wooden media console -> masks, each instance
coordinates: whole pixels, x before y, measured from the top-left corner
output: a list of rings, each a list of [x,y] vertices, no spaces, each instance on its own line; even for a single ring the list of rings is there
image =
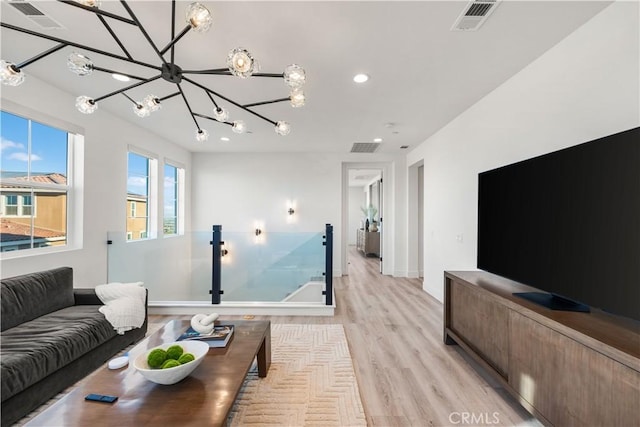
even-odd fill
[[[444,279],[444,340],[446,344],[458,344],[501,383],[507,391],[544,424],[560,426],[631,426],[640,423],[640,325],[636,322],[595,310],[590,313],[554,311],[512,295],[515,292],[530,292],[538,290],[486,272],[471,271],[467,272],[445,272]]]

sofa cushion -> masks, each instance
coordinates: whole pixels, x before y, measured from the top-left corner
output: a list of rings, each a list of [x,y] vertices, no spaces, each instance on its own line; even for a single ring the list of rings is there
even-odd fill
[[[3,401],[78,358],[116,335],[111,325],[98,310],[100,306],[85,305],[65,308],[12,328],[3,332],[0,353],[1,396]]]
[[[23,275],[1,280],[0,302],[1,306],[1,330],[4,331],[13,327],[74,304],[73,285],[73,271],[69,266],[56,269]]]

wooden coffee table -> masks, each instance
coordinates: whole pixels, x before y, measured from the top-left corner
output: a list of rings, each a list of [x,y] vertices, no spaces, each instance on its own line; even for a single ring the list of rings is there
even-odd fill
[[[133,368],[133,360],[140,354],[151,348],[166,342],[172,342],[189,326],[189,322],[174,320],[136,345],[129,353],[130,361],[128,367],[118,370],[109,370],[105,365],[81,382],[70,392],[29,422],[27,426],[141,426],[145,425],[162,426],[224,426],[237,395],[253,362],[257,358],[259,377],[266,377],[271,361],[270,321],[242,321],[236,320],[227,322],[235,325],[235,331],[226,348],[212,348],[202,363],[185,379],[175,385],[158,385],[147,380]],[[119,396],[114,404],[85,401],[84,397],[91,393]]]

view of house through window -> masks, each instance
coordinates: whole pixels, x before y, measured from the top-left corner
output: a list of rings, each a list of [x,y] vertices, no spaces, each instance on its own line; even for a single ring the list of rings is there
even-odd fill
[[[184,169],[169,164],[165,164],[164,171],[164,197],[163,220],[163,231],[164,235],[174,235],[183,233],[180,226],[181,206],[181,193],[180,188],[182,177],[184,173]]]
[[[149,213],[150,179],[150,172],[152,159],[142,155],[129,151],[128,156],[127,202],[127,240],[135,240],[146,239],[149,234]]]
[[[0,250],[3,252],[53,246],[67,245],[67,216],[69,192],[68,172],[70,168],[69,149],[71,135],[62,130],[2,111],[1,116],[0,219]]]

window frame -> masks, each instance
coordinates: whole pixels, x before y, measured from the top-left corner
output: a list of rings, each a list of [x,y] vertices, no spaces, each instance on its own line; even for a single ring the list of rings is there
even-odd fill
[[[158,215],[157,211],[158,207],[158,155],[132,145],[128,145],[126,155],[127,188],[125,188],[126,201],[129,201],[128,181],[129,179],[129,155],[130,153],[147,158],[147,188],[146,237],[134,238],[133,230],[129,230],[127,220],[132,209],[135,209],[137,216],[138,212],[137,207],[131,209],[127,206],[125,218],[125,232],[127,237],[131,234],[131,239],[127,239],[125,243],[131,243],[156,239],[158,235]],[[139,235],[144,234],[140,231]],[[136,202],[131,200],[132,204]],[[139,215],[134,218],[140,218]]]
[[[162,217],[162,223],[163,237],[174,237],[184,235],[185,231],[185,179],[185,166],[181,163],[165,158],[162,170],[163,172],[163,189],[162,194],[163,198]],[[165,217],[164,208],[165,201],[164,181],[166,177],[164,174],[166,165],[175,168],[175,212],[175,233],[164,233],[164,222],[167,217]]]
[[[8,178],[0,179],[0,184],[7,184],[31,190],[33,217],[35,217],[37,204],[33,195],[36,190],[49,190],[58,191],[63,190],[66,195],[66,230],[65,237],[66,243],[63,245],[39,247],[39,242],[30,237],[32,247],[27,249],[10,250],[0,251],[0,259],[4,260],[36,256],[82,249],[83,245],[83,193],[82,184],[84,176],[84,129],[76,125],[16,103],[9,100],[3,100],[2,111],[42,125],[60,130],[67,134],[67,169],[66,184],[58,184],[40,183],[33,181],[25,182]]]

